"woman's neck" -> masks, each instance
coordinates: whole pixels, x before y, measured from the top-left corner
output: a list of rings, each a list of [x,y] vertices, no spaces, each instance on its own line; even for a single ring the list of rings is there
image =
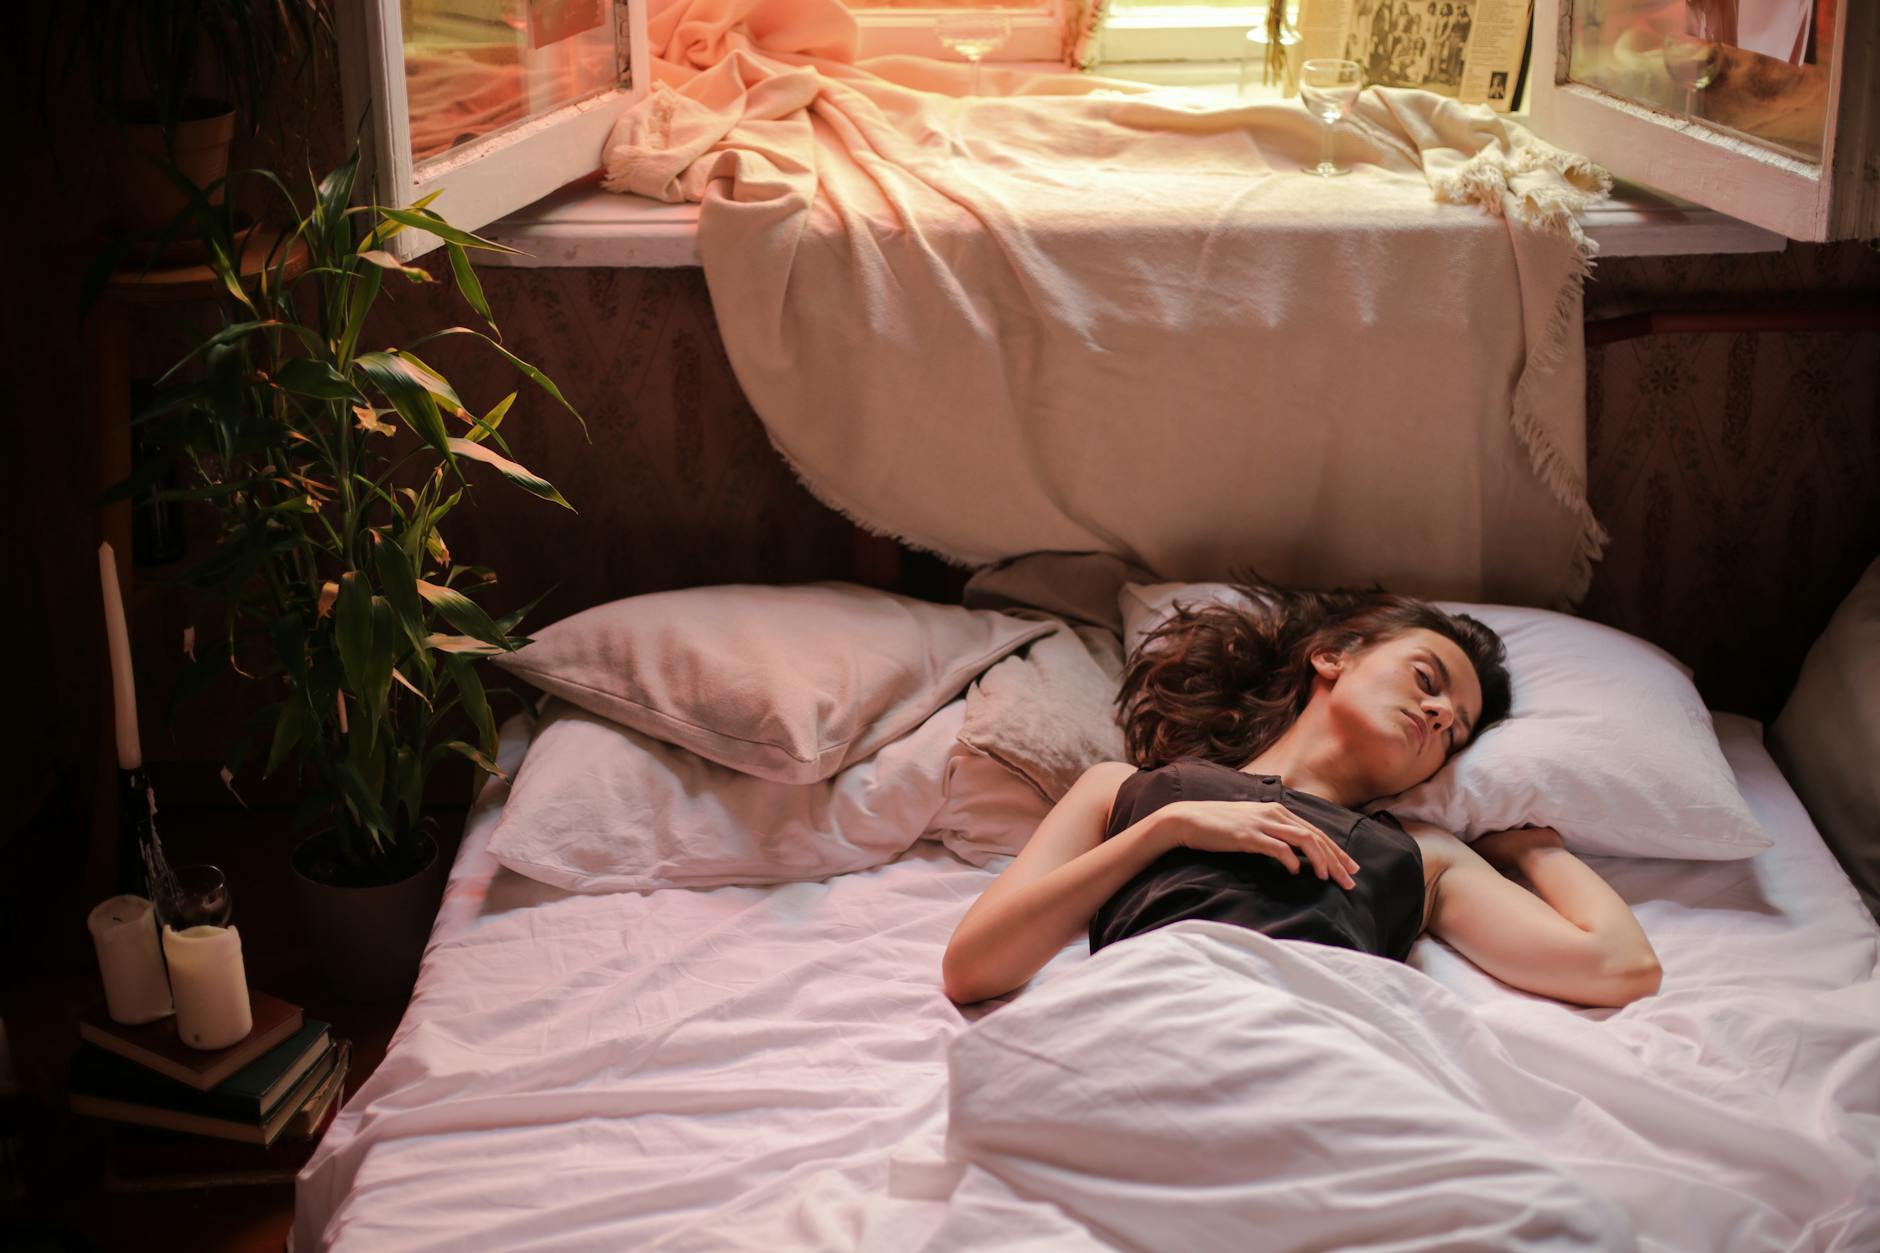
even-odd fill
[[[1279,776],[1283,785],[1354,810],[1375,797],[1369,782],[1354,775],[1350,756],[1340,751],[1337,739],[1321,724],[1321,710],[1315,703],[1307,708],[1276,741],[1240,768],[1243,773]]]

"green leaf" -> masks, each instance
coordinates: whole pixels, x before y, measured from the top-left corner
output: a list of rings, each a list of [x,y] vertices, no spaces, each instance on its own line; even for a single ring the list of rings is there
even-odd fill
[[[416,586],[419,593],[440,612],[444,618],[460,631],[477,640],[503,651],[510,651],[510,642],[484,611],[459,590],[418,579]]]
[[[155,381],[160,385],[190,361],[201,354],[215,351],[261,329],[288,325],[277,320],[262,319],[235,323],[225,327],[214,335],[196,345]]]
[[[474,660],[447,655],[445,661],[465,710],[478,730],[480,745],[484,753],[492,757],[496,754],[497,738],[496,727],[483,685],[476,671]]]
[[[304,702],[296,696],[285,703],[277,719],[274,735],[262,777],[267,779],[285,761],[301,741],[310,721]]]
[[[374,789],[368,786],[364,777],[352,761],[340,757],[333,762],[334,771],[347,805],[361,825],[365,826],[381,849],[392,834],[392,827]]]
[[[443,242],[501,252],[518,253],[518,250],[475,235],[450,225],[440,214],[428,209],[403,210],[381,207],[381,215],[405,226],[431,233]]]
[[[416,573],[405,550],[397,543],[375,530],[372,537],[379,580],[406,636],[419,657],[421,665],[429,666],[425,643],[424,609],[417,590]]]
[[[435,282],[434,277],[427,271],[420,268],[406,265],[396,257],[382,250],[375,249],[358,252],[358,256],[383,270],[402,274],[411,282]]]
[[[327,362],[301,357],[289,359],[271,376],[274,386],[294,394],[329,400],[349,400],[357,394],[351,383]]]
[[[491,656],[511,651],[507,648],[490,645],[466,635],[450,635],[434,633],[426,637],[426,647],[447,654],[473,656]]]
[[[475,427],[465,437],[473,442],[480,442],[484,439],[495,434],[503,419],[518,396],[512,391],[493,407],[489,413],[476,421]]]
[[[354,279],[337,353],[338,360],[343,363],[351,360],[371,306],[381,287],[383,272],[375,267],[359,273]]]
[[[465,439],[452,437],[448,440],[449,448],[458,455],[491,465],[507,478],[539,497],[574,511],[572,505],[548,482],[519,464],[478,443]]]
[[[467,301],[485,320],[495,332],[497,328],[479,280],[463,246],[453,242],[447,244],[449,260],[458,289]]]
[[[450,327],[423,337],[427,340],[453,334],[469,334],[484,341],[571,413],[581,424],[585,436],[587,432],[585,421],[566,399],[553,381],[539,369],[516,356],[490,337],[467,327]]]
[[[488,757],[476,748],[462,741],[448,741],[446,747],[469,759],[488,774],[508,782],[510,777]]]
[[[414,366],[391,353],[373,352],[360,355],[353,364],[374,387],[386,396],[405,423],[427,443],[450,459],[449,436],[431,391]]]
[[[340,587],[334,611],[336,641],[347,688],[362,702],[367,698],[373,669],[374,619],[370,587],[352,570],[340,576]],[[356,733],[360,728],[352,728],[350,733]]]
[[[398,359],[415,368],[413,377],[445,405],[453,416],[461,416],[467,420],[472,420],[465,406],[449,382],[437,371],[408,350],[391,350],[396,352]]]

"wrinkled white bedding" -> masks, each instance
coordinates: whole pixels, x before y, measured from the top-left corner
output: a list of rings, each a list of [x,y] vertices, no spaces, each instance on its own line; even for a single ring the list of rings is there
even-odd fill
[[[1866,1251],[1880,1245],[1880,983],[1875,982],[1880,933],[1762,747],[1756,722],[1719,715],[1724,753],[1774,849],[1742,862],[1594,861],[1635,909],[1667,968],[1662,995],[1619,1011],[1576,1010],[1508,990],[1428,938],[1404,965],[1196,922],[1090,956],[1072,944],[1007,1004],[960,1011],[939,990],[939,957],[955,923],[1004,860],[978,870],[928,840],[888,865],[812,883],[577,897],[500,870],[485,850],[502,795],[493,788],[472,818],[408,1013],[386,1059],[342,1110],[299,1182],[292,1248],[367,1250],[1209,1248],[1510,1248],[1543,1233],[1553,1247]],[[513,769],[526,736],[512,723],[503,754]]]

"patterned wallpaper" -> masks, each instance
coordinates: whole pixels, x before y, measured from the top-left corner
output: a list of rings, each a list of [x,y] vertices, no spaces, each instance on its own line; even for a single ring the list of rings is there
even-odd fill
[[[1613,538],[1581,612],[1653,641],[1693,667],[1700,688],[1712,704],[1770,721],[1781,708],[1808,647],[1880,547],[1880,334],[1712,333],[1643,337],[1588,349],[1589,490],[1593,507]],[[1586,293],[1589,319],[1655,310],[1780,310],[1880,305],[1880,251],[1855,241],[1828,246],[1791,245],[1782,253],[1697,257],[1615,258],[1600,262]]]

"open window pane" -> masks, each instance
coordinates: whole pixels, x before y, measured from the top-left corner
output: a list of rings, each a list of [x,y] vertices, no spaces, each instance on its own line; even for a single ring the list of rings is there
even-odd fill
[[[402,0],[401,10],[411,160],[415,164],[527,118],[539,117],[623,80],[610,0]]]
[[[1647,106],[1696,119],[1809,161],[1820,162],[1829,111],[1829,60],[1836,0],[1581,0],[1572,7],[1569,77]]]

